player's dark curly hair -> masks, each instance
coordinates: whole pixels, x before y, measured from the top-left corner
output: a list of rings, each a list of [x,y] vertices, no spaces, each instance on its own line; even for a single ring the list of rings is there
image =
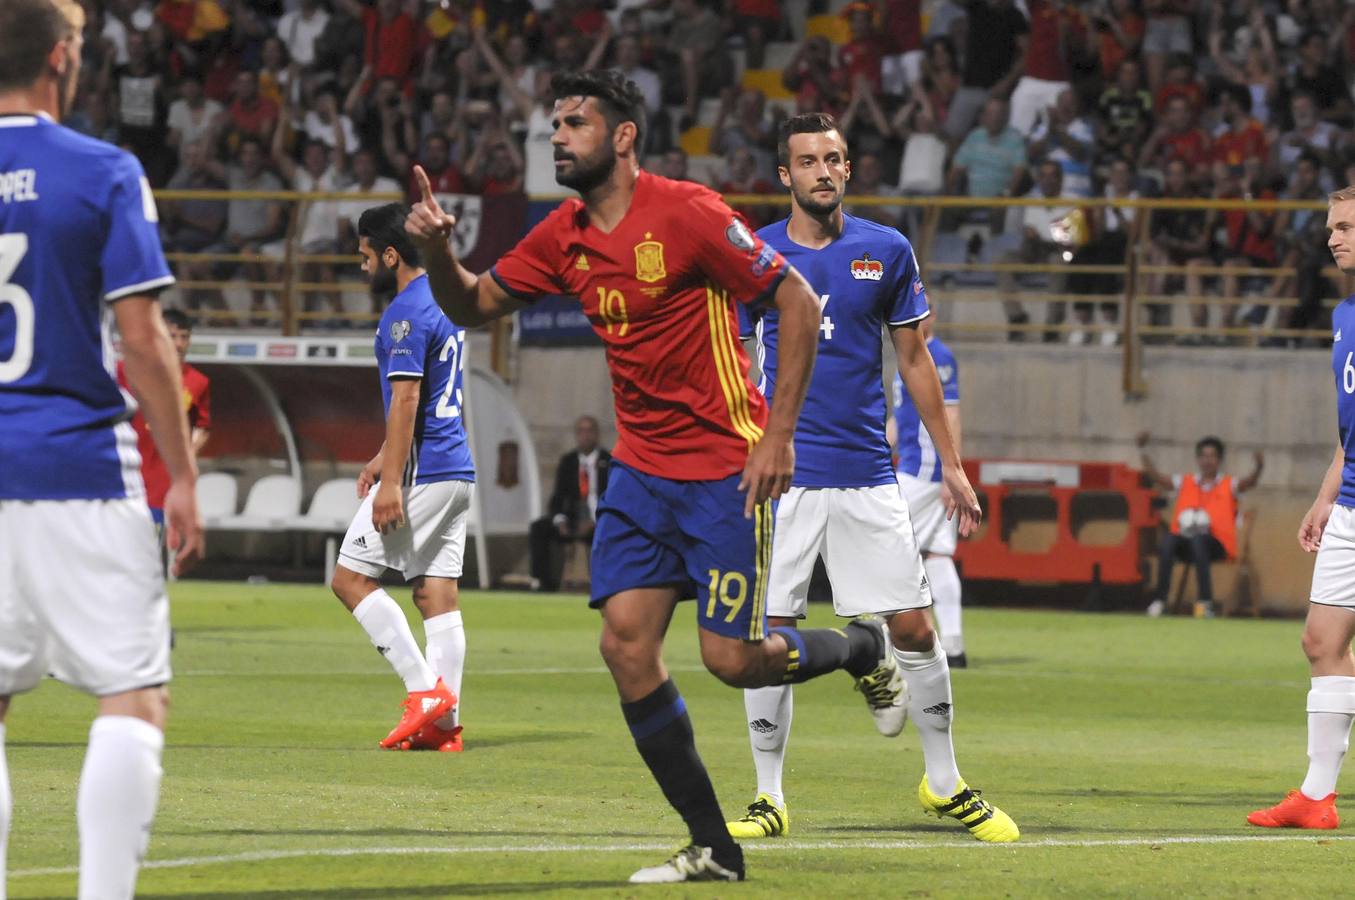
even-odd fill
[[[842,134],[837,122],[831,114],[819,112],[814,112],[796,115],[784,120],[778,128],[778,164],[783,167],[789,167],[789,138],[795,134],[804,134],[825,133],[835,131]],[[846,141],[845,135],[841,136],[845,145]]]
[[[647,125],[644,97],[636,85],[616,69],[580,72],[559,72],[552,76],[551,87],[554,98],[558,99],[575,96],[592,97],[596,100],[609,128],[613,130],[623,122],[632,122],[637,130],[634,144],[637,154],[642,147]]]
[[[402,203],[395,202],[368,209],[361,214],[357,229],[359,237],[365,237],[379,256],[387,248],[394,248],[406,265],[412,267],[419,267],[421,263],[420,253],[405,230],[405,222],[410,212],[409,207]]]
[[[162,316],[163,320],[167,326],[173,326],[181,330],[191,332],[194,326],[192,318],[185,311],[175,308],[167,308],[162,310]]]

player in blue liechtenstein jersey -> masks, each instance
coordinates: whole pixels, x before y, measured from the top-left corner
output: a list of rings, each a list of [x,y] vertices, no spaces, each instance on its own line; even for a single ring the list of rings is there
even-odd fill
[[[359,247],[374,295],[398,291],[380,319],[374,344],[387,418],[385,443],[358,477],[357,492],[364,501],[343,539],[332,588],[405,684],[408,694],[400,722],[380,744],[389,749],[429,749],[455,753],[462,749],[458,702],[466,648],[458,592],[475,473],[462,417],[465,332],[445,317],[432,297],[418,251],[403,229],[408,207],[390,204],[364,211],[358,222]],[[398,571],[413,588],[413,599],[424,620],[426,652],[422,654],[398,604],[381,587],[379,580],[388,568]]]
[[[942,468],[940,456],[901,377],[896,374],[893,383],[893,416],[887,421],[887,431],[896,450],[898,482],[907,504],[928,580],[942,647],[951,668],[967,666],[962,629],[960,581],[953,560],[957,539],[957,522],[948,515],[942,500]],[[919,331],[933,359],[942,388],[946,417],[957,452],[961,446],[961,429],[958,367],[953,353],[932,331],[930,318],[919,323]]]
[[[941,499],[965,535],[977,526],[981,515],[977,499],[965,476],[945,417],[942,386],[917,325],[930,314],[912,246],[897,230],[843,214],[841,205],[850,173],[846,144],[831,116],[811,112],[785,121],[779,139],[779,177],[792,194],[791,218],[764,227],[758,234],[802,273],[819,295],[822,312],[818,357],[794,437],[795,477],[777,510],[767,601],[769,626],[790,627],[806,614],[808,586],[817,557],[823,557],[833,589],[835,610],[840,616],[884,615],[908,690],[891,711],[876,717],[877,728],[889,737],[899,734],[911,713],[922,743],[926,770],[917,793],[925,811],[959,819],[979,841],[1013,841],[1020,835],[1012,819],[968,788],[957,769],[951,742],[952,697],[947,659],[938,646],[928,610],[932,601],[907,506],[894,474],[885,432],[886,407],[882,373],[881,331],[887,327],[906,384],[928,429],[934,434],[942,468]],[[745,695],[759,794],[742,819],[728,824],[732,834],[750,838],[785,834],[789,828],[781,777],[792,710],[790,686],[746,690]],[[771,398],[776,390],[778,321],[774,308],[753,309],[764,393]]]
[[[5,854],[12,803],[4,753],[5,717],[12,695],[32,689],[48,673],[99,698],[77,796],[81,898],[131,898],[150,834],[159,792],[170,664],[169,612],[155,527],[146,504],[131,418],[139,403],[171,478],[163,507],[174,572],[184,572],[203,552],[202,526],[194,496],[196,474],[182,408],[179,366],[156,296],[173,281],[160,247],[154,201],[138,160],[114,146],[78,134],[55,123],[70,106],[78,80],[84,14],[73,0],[5,0],[0,5],[0,895],[4,894]],[[115,382],[110,322],[120,330],[129,396]]]
[[[1250,813],[1248,823],[1264,827],[1337,829],[1336,786],[1355,716],[1355,661],[1350,644],[1355,637],[1355,295],[1351,295],[1332,311],[1332,364],[1336,393],[1338,444],[1314,503],[1301,522],[1297,540],[1304,551],[1317,554],[1302,645],[1310,663],[1311,689],[1307,696],[1309,768],[1303,783],[1276,806]],[[1330,195],[1327,221],[1328,245],[1337,267],[1346,275],[1355,275],[1355,188],[1354,184]]]

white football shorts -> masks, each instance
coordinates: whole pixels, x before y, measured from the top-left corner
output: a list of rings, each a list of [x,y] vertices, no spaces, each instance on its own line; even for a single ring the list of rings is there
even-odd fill
[[[946,512],[941,500],[941,483],[922,479],[903,473],[898,473],[898,483],[907,505],[919,549],[923,552],[943,556],[953,556],[956,550],[958,534],[958,518],[946,519]]]
[[[122,499],[41,501],[0,500],[0,695],[31,690],[47,674],[98,697],[164,684],[171,678],[169,604],[165,589],[157,532],[143,497]]]
[[[831,583],[836,613],[846,618],[869,613],[885,614],[930,606],[932,601],[906,504],[896,484],[858,488],[791,488],[778,502],[767,601],[768,616],[804,618],[807,610],[808,590],[816,560],[821,554]]]
[[[1311,602],[1326,605],[1355,608],[1355,510],[1337,504],[1333,509],[1321,540],[1315,563],[1310,594]]]
[[[404,488],[405,525],[382,536],[372,525],[372,508],[377,491],[374,487],[365,498],[348,529],[340,548],[339,563],[352,571],[378,579],[389,569],[400,571],[407,582],[421,576],[459,578],[462,573],[465,540],[474,483],[462,480],[451,480],[412,486]]]

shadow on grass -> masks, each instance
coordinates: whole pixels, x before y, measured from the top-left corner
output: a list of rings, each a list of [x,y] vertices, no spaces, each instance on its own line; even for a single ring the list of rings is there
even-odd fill
[[[589,881],[491,882],[477,884],[427,884],[411,890],[410,896],[442,897],[532,895],[613,888],[621,891],[625,884],[615,880]],[[309,890],[293,888],[289,889],[162,893],[137,893],[138,900],[212,900],[216,898],[250,898],[254,900],[289,900],[293,898],[313,898],[317,900],[386,900],[393,895],[389,888],[344,888]],[[58,900],[54,894],[51,900]]]

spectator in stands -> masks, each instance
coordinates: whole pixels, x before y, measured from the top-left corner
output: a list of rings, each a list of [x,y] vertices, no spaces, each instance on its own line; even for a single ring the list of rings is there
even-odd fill
[[[204,248],[205,252],[231,254],[259,254],[263,246],[282,237],[285,232],[286,207],[281,201],[255,198],[234,198],[227,202],[226,233],[224,241]],[[281,181],[265,167],[266,159],[262,145],[257,137],[246,135],[240,139],[234,161],[226,167],[212,159],[206,163],[209,171],[231,191],[242,192],[281,191],[283,187]],[[194,262],[185,265],[191,280],[225,279],[241,271],[249,281],[262,281],[267,274],[260,262]],[[251,290],[251,309],[258,325],[267,322],[265,292],[257,288]],[[227,307],[219,289],[205,292],[208,302],[220,309]]]
[[[145,34],[133,30],[127,39],[128,63],[116,69],[116,80],[118,120],[118,143],[129,149],[139,157],[152,184],[158,186],[163,184],[172,170],[174,159],[172,153],[167,152],[165,118],[167,102],[162,73],[158,71],[150,55]]]
[[[599,424],[593,416],[582,416],[574,424],[576,448],[560,457],[546,516],[531,523],[529,533],[531,573],[539,590],[551,592],[559,590],[563,564],[559,549],[561,544],[577,541],[587,547],[591,542],[595,526],[598,498],[604,494],[609,478],[611,454],[599,444]]]
[[[912,196],[929,196],[941,194],[945,186],[945,166],[947,151],[944,132],[938,118],[934,113],[925,93],[915,90],[907,103],[900,107],[893,120],[894,135],[905,144],[897,184],[902,194]]]
[[[1166,78],[1155,87],[1150,80],[1150,88],[1153,92],[1155,113],[1162,116],[1171,101],[1178,96],[1186,100],[1193,114],[1198,116],[1204,109],[1205,94],[1196,73],[1193,57],[1186,54],[1172,59],[1167,70]]]
[[[1226,446],[1219,438],[1211,436],[1200,439],[1195,446],[1196,472],[1179,475],[1167,475],[1156,468],[1146,451],[1151,435],[1143,431],[1137,437],[1144,473],[1159,490],[1177,492],[1168,530],[1161,543],[1156,591],[1148,609],[1149,616],[1159,616],[1166,610],[1170,597],[1172,567],[1178,559],[1195,565],[1199,603],[1197,616],[1210,616],[1214,614],[1211,569],[1213,561],[1236,560],[1238,553],[1238,497],[1257,486],[1264,466],[1264,455],[1259,450],[1253,454],[1254,466],[1250,475],[1236,481],[1221,471]]]
[[[492,195],[521,192],[523,188],[523,160],[521,152],[507,130],[501,126],[483,130],[465,167],[469,183],[474,192],[483,195]]]
[[[305,137],[312,141],[317,141],[332,149],[342,148],[347,153],[355,152],[361,145],[351,119],[340,112],[338,90],[333,85],[325,84],[315,91],[312,98],[313,108],[306,111],[301,122],[301,129]],[[287,122],[289,106],[285,106],[283,118]]]
[[[261,143],[271,143],[273,130],[277,125],[278,105],[270,99],[262,96],[259,91],[257,73],[245,69],[237,74],[233,98],[228,111],[228,122],[231,133],[230,138],[232,145],[239,146],[245,137],[253,138]]]
[[[315,42],[323,32],[330,18],[329,14],[318,0],[299,0],[298,6],[283,14],[278,23],[277,33],[285,45],[292,60],[302,67],[312,66],[316,61]]]
[[[1072,266],[1091,265],[1114,266],[1125,264],[1129,239],[1135,226],[1138,211],[1133,207],[1104,206],[1085,209],[1091,233],[1089,243],[1074,251],[1071,261]],[[1075,272],[1068,274],[1067,291],[1073,295],[1114,295],[1123,293],[1124,279],[1119,274]],[[1133,184],[1133,172],[1129,162],[1123,157],[1112,160],[1102,195],[1109,199],[1132,200],[1140,196]],[[1100,308],[1102,329],[1098,341],[1103,346],[1113,346],[1119,341],[1119,331],[1113,327],[1118,323],[1118,303],[1102,302]],[[1093,321],[1093,303],[1076,301],[1073,306],[1074,321],[1081,325],[1090,326]],[[1069,344],[1082,344],[1091,342],[1090,329],[1078,329],[1069,334]]]
[[[891,169],[896,169],[898,164],[897,145],[889,139],[894,135],[894,129],[882,107],[876,91],[867,75],[858,74],[853,82],[850,101],[838,120],[840,130],[854,151],[854,156],[866,153],[890,156]]]
[[[1278,98],[1280,87],[1280,67],[1273,40],[1263,7],[1257,2],[1251,7],[1246,33],[1248,42],[1241,54],[1241,63],[1236,62],[1224,49],[1225,28],[1223,22],[1223,5],[1214,5],[1209,37],[1210,55],[1217,71],[1228,83],[1245,89],[1250,95],[1252,112],[1256,119],[1264,125],[1269,119],[1271,106]]]
[[[227,203],[223,200],[190,199],[159,202],[161,236],[166,250],[172,252],[199,252],[220,241],[227,214]],[[167,186],[171,190],[225,190],[226,184],[214,176],[208,165],[208,146],[199,140],[183,145],[180,166]]]
[[[459,168],[452,162],[449,143],[446,137],[439,133],[432,133],[423,142],[423,151],[418,161],[426,172],[434,192],[440,194],[460,194],[466,192],[466,180]],[[414,161],[400,149],[388,141],[387,157],[396,170],[405,174],[407,192],[411,198],[418,198],[421,193],[413,172]]]
[[[840,111],[847,97],[833,79],[832,46],[826,37],[818,35],[806,38],[782,72],[782,82],[787,89],[796,93],[798,110],[813,109],[835,114]]]
[[[295,77],[297,69],[291,65],[285,46],[276,35],[269,35],[263,42],[260,55],[261,63],[258,76],[260,94],[281,107],[285,95],[292,93],[287,102],[295,102],[300,99],[299,87],[299,78]]]
[[[77,102],[77,108],[62,123],[83,134],[111,143],[116,143],[118,139],[118,127],[106,93],[97,89],[87,89],[82,91]]]
[[[1155,266],[1195,267],[1214,264],[1208,254],[1210,241],[1206,226],[1206,215],[1202,210],[1185,208],[1152,210],[1146,232],[1150,237],[1149,264]],[[1183,200],[1199,198],[1192,185],[1189,168],[1184,160],[1175,157],[1166,163],[1163,193],[1164,198]],[[1148,277],[1149,294],[1156,298],[1164,298],[1167,293],[1180,290],[1183,276],[1179,272],[1166,275],[1155,274]],[[1171,307],[1164,303],[1150,301],[1148,305],[1151,324],[1168,325],[1171,319]]]
[[[1284,85],[1286,94],[1291,96],[1300,92],[1306,92],[1312,95],[1324,120],[1346,127],[1351,124],[1353,107],[1349,90],[1339,70],[1329,62],[1328,39],[1322,31],[1310,31],[1304,35],[1299,46],[1298,63],[1286,79]]]
[[[1112,0],[1108,4],[1102,3],[1090,4],[1086,12],[1089,23],[1097,34],[1096,47],[1101,66],[1101,78],[1107,82],[1118,79],[1121,66],[1126,61],[1137,60],[1146,29],[1146,22],[1136,9],[1134,0]]]
[[[1325,169],[1335,161],[1337,153],[1346,143],[1344,132],[1331,123],[1321,119],[1316,100],[1312,94],[1306,91],[1299,91],[1290,98],[1289,107],[1292,129],[1282,134],[1272,147],[1273,163],[1277,171],[1289,172],[1299,157],[1305,154],[1312,154],[1319,160],[1321,168]]]
[[[774,195],[779,193],[770,180],[759,173],[756,157],[746,147],[737,147],[726,156],[726,174],[715,187],[721,194],[759,194]],[[750,228],[755,230],[773,221],[777,216],[780,208],[773,204],[741,204],[734,207],[748,222]]]
[[[952,194],[964,193],[971,197],[1015,196],[1026,177],[1026,145],[1020,134],[1007,125],[1007,102],[998,98],[990,98],[984,106],[979,125],[970,132],[954,155],[947,179],[947,191]],[[994,210],[994,218],[999,219],[1006,210]]]
[[[181,77],[177,85],[179,96],[169,106],[167,121],[167,143],[184,154],[188,145],[200,143],[213,150],[216,146],[225,109],[220,103],[205,97],[201,80],[196,74],[190,72]]]
[[[1118,157],[1128,160],[1136,160],[1153,124],[1153,108],[1151,96],[1141,83],[1139,64],[1133,59],[1123,59],[1117,68],[1114,83],[1103,91],[1098,101],[1097,148],[1098,154],[1107,157]]]
[[[733,0],[732,8],[738,32],[744,38],[746,47],[746,69],[761,69],[764,64],[766,43],[780,35],[783,29],[781,4],[775,0]]]
[[[1021,208],[1021,244],[1019,249],[1004,255],[1002,262],[1010,263],[1062,265],[1069,258],[1064,255],[1070,247],[1066,234],[1069,218],[1074,212],[1074,207],[1061,204],[1049,206],[1032,205]],[[1046,160],[1038,166],[1035,186],[1027,196],[1032,199],[1050,199],[1062,197],[1063,169],[1055,160]],[[1009,272],[999,272],[998,285],[1008,323],[1020,326],[1030,322],[1030,317],[1017,297],[1017,278]],[[1066,303],[1060,300],[1046,303],[1046,325],[1062,324],[1066,314]],[[1048,293],[1060,295],[1065,294],[1066,274],[1057,269],[1047,275]],[[1025,331],[1017,329],[1009,333],[1009,339],[1019,341],[1025,338]],[[1058,331],[1045,333],[1045,342],[1058,340]]]
[[[853,153],[851,176],[852,197],[869,197],[890,198],[902,196],[899,190],[883,181],[884,167],[879,155],[871,152]],[[897,229],[901,221],[899,215],[901,207],[895,206],[855,204],[844,204],[844,211],[848,214]]]
[[[658,74],[643,64],[641,42],[637,37],[629,35],[615,36],[610,24],[604,24],[583,66],[586,71],[603,66],[609,46],[613,51],[613,57],[609,67],[619,69],[639,89],[645,101],[645,109],[651,121],[663,111],[662,98],[662,88]]]
[[[882,52],[873,21],[871,5],[863,0],[855,0],[844,7],[840,15],[849,23],[849,40],[838,49],[838,63],[833,75],[834,81],[840,86],[851,86],[864,77],[873,93],[880,93],[882,81]]]
[[[1207,171],[1211,155],[1210,142],[1203,130],[1198,127],[1188,100],[1183,97],[1174,97],[1167,105],[1162,121],[1144,145],[1139,156],[1139,168],[1165,171],[1170,162],[1179,161],[1184,164],[1192,180],[1200,180]]]
[[[372,149],[364,148],[353,154],[351,164],[351,180],[344,189],[345,192],[359,195],[399,193],[404,189],[394,179],[380,175],[376,154]],[[357,246],[356,225],[362,213],[372,205],[372,201],[362,200],[340,201],[338,209],[339,221],[340,247],[346,251]]]
[[[1076,8],[1059,0],[1027,0],[1030,18],[1023,72],[1010,98],[1010,125],[1025,137],[1029,135],[1046,109],[1055,105],[1060,95],[1072,89],[1070,60],[1085,44],[1086,22]]]
[[[1029,135],[1029,152],[1032,159],[1052,159],[1063,168],[1062,195],[1074,197],[1090,197],[1092,192],[1092,166],[1095,138],[1092,126],[1080,113],[1076,93],[1070,87],[1058,95],[1055,105],[1046,109]]]
[[[696,123],[701,97],[718,92],[732,80],[733,74],[732,62],[724,48],[724,25],[706,0],[672,0],[673,20],[669,32],[668,47],[678,58],[683,88],[683,112],[678,125],[679,131],[684,131]]]
[[[944,36],[929,40],[921,71],[920,92],[915,84],[913,92],[923,94],[931,115],[942,129],[942,133],[946,133],[949,109],[961,85],[961,79],[955,46],[952,40]]]
[[[882,93],[896,97],[906,96],[910,87],[921,77],[921,65],[924,57],[920,0],[873,0],[874,14],[881,33],[881,53]]]
[[[1265,129],[1251,114],[1252,95],[1242,85],[1225,85],[1220,90],[1220,129],[1215,135],[1212,142],[1212,157],[1214,162],[1230,167],[1241,167],[1249,160],[1266,161],[1269,151]]]
[[[755,156],[758,171],[770,173],[775,170],[777,122],[767,113],[765,96],[759,89],[729,86],[721,92],[721,104],[711,131],[710,152],[724,157],[737,148],[745,148]]]
[[[688,154],[680,147],[672,147],[662,156],[657,172],[664,177],[679,181],[696,181],[689,175],[688,160]]]
[[[1277,324],[1291,328],[1316,327],[1319,310],[1313,308],[1312,270],[1319,270],[1327,264],[1329,257],[1326,246],[1325,217],[1319,209],[1279,210],[1274,229],[1280,268],[1295,270],[1296,275],[1274,278],[1269,296],[1274,299],[1298,296],[1300,304],[1288,310],[1278,310]],[[1305,152],[1284,168],[1293,173],[1282,196],[1284,200],[1319,202],[1325,199],[1327,193],[1320,181],[1323,166],[1316,155]],[[1257,307],[1250,312],[1249,320],[1256,324],[1264,323],[1265,307]],[[1287,340],[1278,340],[1276,344],[1287,345]],[[1299,290],[1301,280],[1307,290]]]
[[[1190,264],[1186,279],[1186,295],[1191,298],[1203,298],[1207,283],[1218,283],[1222,297],[1231,300],[1239,296],[1239,279],[1233,270],[1244,268],[1272,268],[1275,264],[1274,223],[1276,214],[1255,209],[1209,210],[1205,215],[1204,233],[1211,238],[1217,234],[1220,238],[1211,242],[1211,259]],[[1219,160],[1214,165],[1214,199],[1274,200],[1275,195],[1260,179],[1260,161],[1252,157],[1247,164],[1231,166]],[[1196,328],[1203,329],[1208,325],[1209,306],[1201,301],[1192,308],[1192,321]],[[1229,303],[1221,307],[1221,325],[1227,329],[1235,324],[1239,306]],[[1187,335],[1181,343],[1194,344],[1206,342],[1224,343],[1226,339],[1220,336]],[[1204,277],[1196,270],[1211,264],[1219,266],[1226,270],[1220,278]]]
[[[274,164],[291,190],[308,193],[341,191],[347,179],[346,162],[348,148],[343,119],[336,115],[330,116],[330,133],[327,142],[306,133],[301,149],[301,165],[297,165],[288,150],[291,115],[291,108],[285,104],[282,110],[283,127],[276,128],[271,151]],[[298,247],[302,255],[330,255],[339,253],[339,207],[337,201],[323,200],[304,204],[298,213],[300,217],[295,230]],[[336,280],[334,265],[324,262],[306,262],[302,268],[303,281],[332,283]],[[341,296],[332,290],[316,296],[327,303],[336,316],[343,312]],[[264,253],[278,260],[285,255],[285,241],[277,241],[265,246]],[[269,280],[281,280],[284,274],[279,266],[269,273]],[[303,310],[311,312],[311,304],[303,303]],[[330,92],[329,101],[336,103],[336,98]]]
[[[1007,100],[1026,67],[1029,25],[1026,18],[1011,0],[969,0],[966,4],[966,25],[961,86],[950,103],[945,122],[945,130],[954,142],[968,135],[976,117],[989,99]]]
[[[400,0],[376,0],[375,6],[365,6],[358,0],[336,0],[337,5],[354,18],[361,22],[364,36],[364,64],[371,68],[376,79],[389,78],[395,79],[403,91],[410,86],[416,57],[418,26],[410,15],[402,9]]]
[[[1195,3],[1191,0],[1146,0],[1144,5],[1147,18],[1142,47],[1143,56],[1146,64],[1149,90],[1156,93],[1163,83],[1170,58],[1189,57],[1194,51],[1190,17],[1195,13]]]

